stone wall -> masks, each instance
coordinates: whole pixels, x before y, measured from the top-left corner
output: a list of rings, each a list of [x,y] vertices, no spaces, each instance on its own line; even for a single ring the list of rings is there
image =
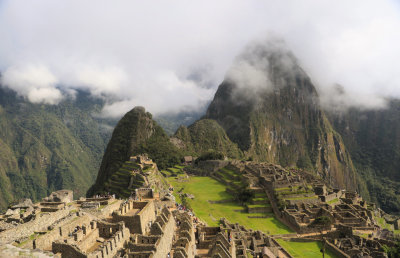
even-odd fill
[[[175,211],[173,214],[177,222],[177,238],[173,245],[174,257],[181,258],[194,258],[195,252],[195,240],[194,229],[192,219],[188,214],[189,213],[179,211]]]
[[[38,236],[32,243],[27,245],[28,246],[37,248],[43,250],[51,250],[52,244],[52,242],[60,239],[66,236],[68,236],[68,234],[72,232],[77,225],[82,225],[87,224],[90,222],[90,218],[86,216],[76,217],[76,215],[70,217],[66,223],[56,227],[52,230],[44,235]]]
[[[314,198],[316,199],[306,199],[290,200],[286,200],[289,204],[290,205],[294,205],[299,203],[303,203],[316,204],[320,203],[320,199],[318,198]]]
[[[130,210],[126,210],[126,207],[122,207],[120,211],[112,214],[112,220],[115,224],[115,222],[124,221],[126,226],[130,231],[132,233],[144,234],[146,230],[146,226],[151,222],[155,221],[155,207],[153,201],[145,202],[138,202],[130,201],[128,205]],[[131,216],[126,214],[132,209],[141,209],[137,214]]]
[[[137,188],[139,189],[135,189],[135,195],[136,197],[149,198],[153,198],[154,196],[154,192],[152,188]]]
[[[53,253],[60,253],[62,257],[69,257],[110,258],[115,256],[119,250],[123,248],[125,243],[129,240],[130,235],[129,230],[125,227],[123,222],[118,223],[118,224],[101,221],[92,221],[88,224],[82,225],[79,230],[73,232],[72,237],[68,235],[63,238],[52,243],[52,249]],[[103,238],[104,242],[94,250],[89,250],[95,246],[97,240],[99,237]]]
[[[266,207],[255,207],[253,208],[247,207],[248,213],[270,213],[272,212],[272,208],[270,207],[264,206]]]
[[[328,241],[326,241],[326,246],[327,250],[331,251],[333,253],[339,258],[350,258],[350,256],[345,253],[334,245]]]
[[[59,241],[56,241],[52,243],[52,249],[53,253],[57,254],[58,253],[62,254],[61,257],[69,257],[82,258],[86,258],[88,257],[75,246]]]
[[[167,257],[167,254],[171,251],[173,238],[175,227],[175,221],[171,213],[167,210],[169,214],[165,216],[167,220],[165,224],[162,229],[163,229],[162,235],[159,243],[157,246],[157,250],[154,256],[155,257]]]
[[[129,239],[130,235],[129,233],[129,229],[125,227],[122,227],[121,230],[116,232],[111,238],[107,239],[99,249],[93,252],[88,255],[88,258],[111,258],[115,256],[119,250],[123,248],[125,244]]]
[[[128,253],[128,257],[134,258],[139,257],[167,257],[168,253],[170,253],[176,224],[174,219],[170,211],[165,207],[158,216],[152,225],[150,231],[150,235],[146,236],[139,234],[134,234],[134,242],[128,243],[129,252]]]
[[[12,243],[14,241],[19,241],[29,237],[36,231],[47,231],[48,226],[52,225],[57,221],[69,215],[71,207],[67,206],[66,208],[52,213],[42,213],[37,215],[35,219],[26,223],[20,225],[12,229],[6,231],[0,232],[0,244]]]

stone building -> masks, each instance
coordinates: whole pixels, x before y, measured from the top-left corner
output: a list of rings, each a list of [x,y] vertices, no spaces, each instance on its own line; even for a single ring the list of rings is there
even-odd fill
[[[196,250],[195,245],[195,237],[192,217],[186,212],[177,210],[173,212],[173,215],[177,225],[176,232],[176,236],[173,245],[172,253],[174,258],[194,258]]]
[[[139,202],[131,200],[127,200],[129,201],[125,201],[117,211],[113,212],[112,217],[110,220],[114,223],[118,222],[123,221],[128,229],[129,229],[131,234],[137,233],[139,234],[143,234],[147,233],[149,227],[156,219],[156,215],[155,206],[153,201],[143,202]]]
[[[115,223],[110,223],[102,221],[91,221],[90,224],[81,225],[76,227],[73,232],[67,235],[60,240],[52,241],[52,252],[57,255],[58,254],[66,258],[72,257],[83,258],[110,258],[116,256],[118,252],[122,252],[124,245],[129,239],[129,229],[126,228],[123,222]]]
[[[134,233],[131,237],[128,243],[126,253],[126,257],[131,258],[149,258],[166,257],[171,252],[174,234],[176,225],[174,218],[171,213],[167,208],[164,208],[161,213],[157,216],[155,220],[151,225],[150,230],[148,234]]]

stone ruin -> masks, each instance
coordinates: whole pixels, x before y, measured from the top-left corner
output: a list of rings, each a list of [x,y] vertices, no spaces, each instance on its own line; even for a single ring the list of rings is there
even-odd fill
[[[110,195],[85,198],[72,202],[72,191],[63,190],[55,192],[38,204],[25,201],[10,208],[7,213],[0,216],[0,244],[15,242],[26,248],[51,251],[58,257],[119,257],[142,258],[174,257],[181,258],[208,257],[212,258],[279,257],[291,257],[274,238],[259,231],[248,230],[242,226],[230,223],[223,218],[219,227],[208,227],[193,220],[192,213],[181,210],[175,210],[175,203],[171,194],[160,194],[149,187],[141,186],[130,190],[130,199],[121,200]],[[279,166],[263,163],[235,161],[229,164],[235,171],[234,177],[255,193],[265,195],[260,202],[269,201],[268,212],[274,212],[278,219],[300,234],[308,234],[316,240],[323,238],[330,249],[341,257],[384,257],[382,245],[392,246],[393,232],[382,229],[377,225],[376,218],[384,215],[377,213],[374,206],[366,202],[355,192],[329,188],[322,181],[310,174],[293,169],[287,170]],[[151,182],[151,170],[156,168],[154,163],[145,156],[136,156],[131,158],[130,162],[134,162],[138,173],[147,179],[142,182]],[[400,222],[393,218],[393,228],[399,228]],[[329,219],[329,223],[318,224],[321,218]],[[11,228],[2,228],[2,224],[14,225]],[[367,233],[368,237],[360,237]]]
[[[216,257],[225,258],[230,258],[234,257],[241,258],[247,258],[249,253],[254,257],[269,257],[273,258],[278,257],[293,257],[271,237],[259,231],[248,230],[238,224],[232,224],[222,218],[220,227],[209,227],[203,226],[198,228],[196,234],[196,238],[198,242],[197,247],[197,257],[212,258]]]
[[[102,221],[98,221],[94,220],[87,224],[76,226],[73,232],[65,235],[60,239],[52,242],[52,252],[55,254],[61,254],[62,257],[70,257],[107,258],[115,257],[121,250],[129,238],[129,229],[126,228],[123,222],[117,223],[110,223]],[[62,230],[60,227],[60,235],[62,234]]]
[[[347,227],[356,232],[362,232],[359,234],[367,234],[374,237],[375,241],[391,241],[393,238],[393,232],[388,230],[381,229],[375,220],[376,214],[375,206],[364,201],[360,195],[356,192],[327,187],[322,180],[311,174],[306,172],[294,169],[285,169],[279,166],[265,163],[245,162],[240,162],[236,161],[229,164],[236,167],[246,179],[250,188],[262,187],[268,194],[274,214],[285,224],[298,233],[305,234],[318,234],[329,232],[334,232],[339,228]],[[360,236],[354,235],[351,241],[354,246],[358,245],[362,246],[369,242],[366,239],[360,240]],[[355,252],[348,248],[343,248],[342,253],[348,257],[362,252]],[[369,253],[374,257],[383,251],[378,248],[364,253],[365,255]],[[393,228],[400,228],[400,220],[392,219]],[[339,247],[345,247],[344,241]],[[330,243],[334,248],[335,244]]]
[[[326,236],[326,242],[329,246],[331,251],[333,251],[337,256],[342,257],[372,257],[383,258],[388,257],[382,249],[383,245],[393,246],[396,244],[393,242],[377,238],[371,239],[366,239],[353,233],[353,227],[339,224],[334,231],[329,232]]]
[[[173,211],[173,215],[176,222],[176,235],[174,238],[172,249],[173,257],[179,258],[194,257],[196,250],[195,245],[196,241],[195,236],[195,231],[192,217],[186,212],[177,211]]]
[[[69,203],[73,201],[73,191],[69,190],[61,190],[53,192],[47,197],[43,198],[43,200],[40,204],[41,212],[55,212],[65,207],[67,203]]]
[[[19,203],[12,206],[2,215],[0,215],[0,232],[13,227],[14,226],[27,222],[35,218],[35,208],[31,200],[29,199],[24,199],[19,202]]]
[[[149,226],[149,230],[148,234],[142,234],[134,233],[131,237],[128,243],[126,253],[126,257],[133,258],[145,258],[166,257],[171,252],[173,239],[174,234],[176,225],[173,217],[170,211],[165,207],[161,212],[156,218]]]
[[[65,209],[67,203],[72,202],[73,198],[73,192],[70,190],[60,190],[50,194],[50,196],[44,198],[42,202],[34,204],[32,203],[31,199],[25,199],[21,200],[18,204],[12,205],[4,214],[0,215],[0,232],[10,229],[22,224],[27,223],[36,219],[37,215],[43,216],[43,214],[51,212],[56,212]]]
[[[129,160],[122,164],[122,165],[104,184],[104,189],[98,194],[110,193],[115,194],[116,197],[121,198],[127,198],[135,196],[140,197],[136,191],[138,189],[142,189],[148,192],[154,189],[158,191],[158,194],[162,195],[166,193],[168,188],[166,184],[160,179],[161,175],[156,165],[147,155],[143,154],[143,155],[132,156]],[[154,195],[154,193],[146,193]]]

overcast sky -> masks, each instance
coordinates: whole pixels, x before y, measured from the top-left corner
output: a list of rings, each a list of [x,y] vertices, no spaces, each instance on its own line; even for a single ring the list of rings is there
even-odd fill
[[[314,81],[325,103],[332,103],[333,90],[332,85],[341,84],[347,93],[339,99],[335,97],[333,102],[341,101],[346,104],[374,108],[383,106],[385,97],[400,97],[400,1],[372,0],[294,0],[290,1],[254,0],[182,1],[102,0],[34,0],[0,0],[0,70],[2,74],[2,84],[17,91],[20,95],[36,103],[56,104],[64,98],[73,97],[75,89],[86,89],[96,96],[106,97],[114,102],[104,108],[103,114],[109,116],[119,116],[139,104],[154,113],[201,107],[210,100],[235,58],[248,43],[256,39],[264,39],[272,35],[282,37]]]

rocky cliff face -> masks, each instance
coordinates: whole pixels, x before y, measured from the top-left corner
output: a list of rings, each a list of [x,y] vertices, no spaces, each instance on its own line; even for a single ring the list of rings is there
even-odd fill
[[[216,120],[225,130],[230,139],[239,146],[246,155],[258,161],[266,161],[288,166],[295,166],[313,169],[334,186],[356,189],[355,171],[351,159],[345,148],[340,135],[334,131],[319,104],[319,99],[315,88],[308,76],[299,65],[295,57],[278,42],[273,42],[266,45],[254,45],[250,47],[237,60],[224,81],[219,87],[207,111],[205,118]]]
[[[360,175],[360,189],[362,194],[366,197],[370,197],[371,201],[376,202],[381,208],[390,213],[400,213],[400,178],[400,100],[389,100],[388,107],[380,110],[369,110],[351,109],[346,111],[334,112],[330,111],[328,115],[334,129],[340,133],[351,155],[353,161]]]

